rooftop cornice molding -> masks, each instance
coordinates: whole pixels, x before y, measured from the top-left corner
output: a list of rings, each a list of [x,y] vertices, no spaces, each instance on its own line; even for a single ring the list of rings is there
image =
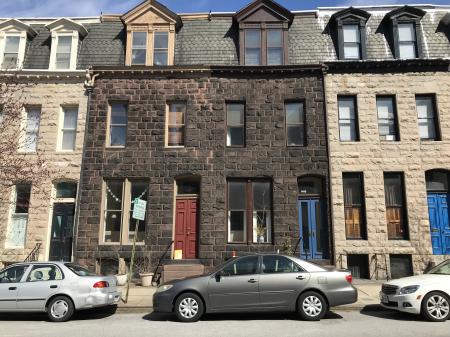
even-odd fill
[[[349,7],[349,8],[344,9],[335,13],[331,16],[330,20],[338,21],[339,20],[344,20],[348,18],[353,18],[366,22],[370,18],[371,14],[368,12],[364,10],[357,8],[353,7]]]
[[[71,19],[65,18],[60,18],[46,25],[46,29],[47,28],[51,31],[57,30],[61,28],[65,29],[66,30],[77,31],[80,35],[84,37],[88,34],[87,30],[83,25],[76,22]]]
[[[84,81],[85,79],[86,70],[64,71],[57,71],[34,69],[23,69],[21,70],[10,70],[0,71],[0,78],[4,77],[10,78],[14,77],[20,79],[30,79],[43,80],[50,79],[54,80],[75,79],[80,80],[80,83]]]
[[[24,31],[31,37],[33,37],[37,35],[37,33],[30,25],[23,22],[17,19],[8,19],[0,23],[0,31],[7,30],[10,28],[14,28],[19,31]]]
[[[291,23],[294,17],[293,13],[284,7],[272,0],[256,0],[251,3],[245,7],[241,9],[234,14],[234,17],[237,22],[240,22],[253,13],[261,8],[267,9],[271,12],[276,16],[280,17],[284,21]]]

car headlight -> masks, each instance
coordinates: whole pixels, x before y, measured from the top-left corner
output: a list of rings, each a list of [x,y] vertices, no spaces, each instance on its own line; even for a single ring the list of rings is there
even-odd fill
[[[414,286],[409,286],[401,288],[399,292],[399,295],[410,294],[414,293],[415,292],[419,289],[420,286],[418,285],[412,285]]]
[[[168,290],[172,288],[174,286],[170,284],[165,284],[167,285],[162,285],[157,288],[156,292],[163,292]]]

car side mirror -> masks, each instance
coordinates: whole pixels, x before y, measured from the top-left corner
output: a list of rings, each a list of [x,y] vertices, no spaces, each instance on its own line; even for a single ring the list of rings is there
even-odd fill
[[[223,275],[223,271],[221,270],[219,271],[215,274],[215,276],[216,282],[220,282],[220,280]]]

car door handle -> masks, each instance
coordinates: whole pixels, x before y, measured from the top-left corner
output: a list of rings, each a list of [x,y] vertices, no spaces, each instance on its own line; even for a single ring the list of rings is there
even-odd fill
[[[9,289],[10,291],[17,290],[17,287],[9,287]]]
[[[58,287],[57,285],[51,285],[50,288],[54,289]]]
[[[304,276],[300,275],[295,278],[298,280],[303,280],[306,278]]]
[[[258,281],[252,278],[253,279],[248,280],[249,283],[257,283]]]

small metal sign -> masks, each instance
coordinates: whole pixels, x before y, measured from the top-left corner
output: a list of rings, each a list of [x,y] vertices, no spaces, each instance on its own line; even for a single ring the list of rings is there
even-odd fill
[[[141,221],[145,220],[146,205],[147,201],[143,200],[137,198],[135,199],[134,200],[134,204],[133,213],[132,215],[133,219],[141,220]]]

